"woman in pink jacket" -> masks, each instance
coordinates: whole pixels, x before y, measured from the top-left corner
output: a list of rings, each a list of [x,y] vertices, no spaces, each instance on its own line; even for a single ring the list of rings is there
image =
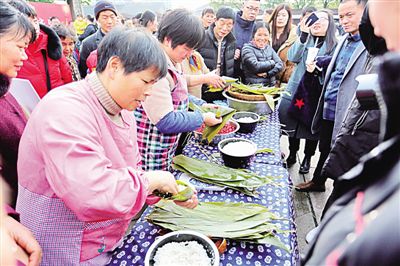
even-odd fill
[[[138,165],[140,161],[136,139],[136,126],[132,112],[149,95],[152,84],[167,74],[166,59],[157,41],[151,36],[141,31],[114,29],[103,40],[98,49],[98,58],[97,71],[91,74],[84,80],[66,85],[50,92],[37,106],[31,116],[21,139],[18,164],[19,182],[19,191],[16,210],[21,213],[21,222],[32,231],[43,249],[43,258],[42,265],[104,265],[109,259],[112,251],[120,242],[133,216],[139,212],[145,203],[151,204],[157,202],[158,198],[150,196],[154,190],[176,194],[178,190],[173,175],[163,171],[143,172]],[[190,200],[179,204],[193,209],[197,204],[197,197],[193,196]]]

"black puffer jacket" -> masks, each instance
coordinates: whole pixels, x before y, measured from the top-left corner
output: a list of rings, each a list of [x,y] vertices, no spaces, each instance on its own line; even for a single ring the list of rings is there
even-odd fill
[[[205,38],[204,42],[198,50],[198,51],[202,56],[207,67],[210,71],[215,70],[217,66],[218,44],[217,40],[214,35],[214,30],[215,24],[212,24],[206,31]],[[229,33],[225,38],[226,42],[225,47],[223,58],[224,58],[224,62],[222,62],[223,67],[220,75],[228,76],[232,76],[234,69],[233,70],[234,62],[234,56],[236,45],[236,40],[232,33]]]
[[[214,30],[215,24],[213,23],[206,31],[204,40],[202,46],[198,50],[198,51],[204,59],[205,64],[210,71],[215,70],[217,66],[218,46],[217,40],[214,35]],[[223,60],[220,75],[232,77],[234,73],[234,55],[236,47],[236,40],[231,31],[225,38],[225,47],[223,55]],[[223,100],[226,98],[222,96],[222,92],[209,92],[207,86],[203,84],[202,91],[202,99],[208,102],[212,102],[216,100]]]
[[[274,50],[268,45],[263,49],[258,48],[254,44],[250,43],[246,43],[243,47],[241,52],[242,64],[242,69],[244,73],[245,78],[245,82],[249,84],[254,84],[258,83],[263,84],[267,86],[274,86],[276,82],[275,76],[283,69],[283,64],[281,60]],[[256,74],[261,74],[262,72],[267,74],[264,76],[259,76]]]

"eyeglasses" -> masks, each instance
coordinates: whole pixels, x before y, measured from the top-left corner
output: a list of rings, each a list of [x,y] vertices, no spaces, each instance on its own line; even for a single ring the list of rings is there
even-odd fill
[[[258,7],[246,6],[244,7],[250,11],[253,11],[258,13],[259,12],[259,8]]]

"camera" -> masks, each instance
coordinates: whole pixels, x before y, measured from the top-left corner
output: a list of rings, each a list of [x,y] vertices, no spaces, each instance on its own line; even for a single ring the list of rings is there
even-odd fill
[[[356,97],[359,102],[361,111],[362,110],[378,110],[379,106],[376,94],[380,89],[379,86],[378,75],[376,74],[365,74],[363,75],[359,75],[356,79],[359,83],[356,90]]]

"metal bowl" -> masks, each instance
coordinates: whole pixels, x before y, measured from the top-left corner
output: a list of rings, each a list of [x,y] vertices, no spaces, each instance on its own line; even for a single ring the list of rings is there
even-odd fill
[[[214,145],[218,145],[219,142],[224,139],[233,137],[235,133],[239,130],[240,126],[237,122],[233,120],[229,120],[227,123],[228,125],[228,123],[235,126],[235,130],[229,133],[225,134],[217,134],[209,144]],[[194,131],[194,138],[200,142],[205,143],[203,144],[208,144],[206,140],[202,140],[202,132],[196,131]]]
[[[247,101],[234,98],[228,95],[228,94],[225,90],[222,94],[227,100],[229,107],[236,109],[238,111],[244,111],[253,112],[261,115],[265,115],[273,112],[273,111],[269,106],[266,101]]]
[[[146,254],[145,259],[145,266],[153,266],[155,262],[154,261],[154,257],[157,251],[157,249],[168,243],[173,242],[178,242],[195,241],[202,245],[205,249],[209,258],[211,258],[211,266],[219,266],[220,258],[218,250],[215,244],[206,236],[200,233],[193,231],[187,230],[178,231],[172,232],[158,238],[150,247]]]

